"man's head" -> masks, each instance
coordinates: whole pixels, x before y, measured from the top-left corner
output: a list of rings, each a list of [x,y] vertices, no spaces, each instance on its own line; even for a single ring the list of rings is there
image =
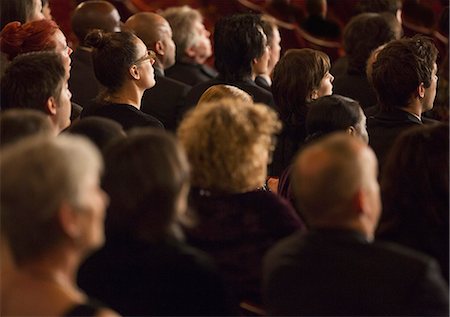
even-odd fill
[[[215,65],[220,74],[228,80],[240,80],[246,77],[250,77],[252,73],[252,61],[256,58],[261,57],[265,51],[267,43],[267,38],[263,31],[260,17],[252,14],[235,14],[237,15],[227,16],[219,20],[216,24],[214,33]]]
[[[175,62],[175,53],[176,49],[175,44],[172,38],[172,30],[167,20],[158,14],[147,12],[141,12],[132,16],[126,21],[125,25],[139,37],[149,49],[155,52],[157,58],[154,67],[161,69],[166,69],[172,66]]]
[[[101,0],[95,0],[91,1],[86,1],[79,4],[74,11],[72,18],[72,29],[82,45],[87,34],[94,29],[99,29],[105,32],[117,32],[121,30],[120,16],[116,8],[109,2]]]
[[[431,39],[420,35],[412,38],[407,38],[393,41],[387,44],[379,53],[372,67],[372,82],[378,97],[381,108],[385,110],[391,110],[397,108],[407,108],[414,104],[419,105],[421,112],[429,110],[433,107],[433,104],[436,93],[437,79],[437,64],[436,66],[437,50]]]
[[[203,18],[200,12],[187,6],[182,6],[180,7],[172,7],[165,10],[161,14],[169,23],[173,32],[173,39],[176,45],[176,57],[177,61],[193,62],[199,64],[203,64],[212,54],[210,38],[210,32],[206,30],[203,22]]]
[[[345,228],[357,230],[371,238],[376,227],[381,210],[379,187],[377,180],[377,160],[372,150],[362,141],[343,133],[338,133],[325,138],[305,148],[296,159],[292,176],[293,191],[297,201],[299,209],[311,227],[340,228]]]
[[[7,68],[1,80],[1,105],[2,109],[15,108],[27,108],[36,109],[47,114],[58,131],[61,131],[70,125],[71,101],[71,94],[68,88],[68,76],[60,54],[53,52],[44,51],[24,54],[16,57]]]

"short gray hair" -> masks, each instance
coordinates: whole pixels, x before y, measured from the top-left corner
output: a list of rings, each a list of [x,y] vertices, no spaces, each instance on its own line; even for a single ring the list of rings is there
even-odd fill
[[[81,203],[82,190],[88,176],[101,172],[103,165],[100,153],[93,144],[86,139],[81,137],[68,135],[62,135],[57,137],[39,136],[25,139],[5,149],[0,160],[0,173],[1,185],[0,189],[1,227],[9,243],[15,259],[19,265],[42,254],[60,242],[64,236],[63,232],[58,220],[58,211],[63,201],[77,208]]]
[[[185,55],[186,49],[196,44],[198,40],[198,36],[194,29],[194,22],[198,20],[203,22],[203,18],[201,12],[186,5],[185,6],[173,7],[167,9],[160,14],[169,22],[172,29],[173,35],[173,39],[177,47],[176,52],[176,60],[182,60]]]

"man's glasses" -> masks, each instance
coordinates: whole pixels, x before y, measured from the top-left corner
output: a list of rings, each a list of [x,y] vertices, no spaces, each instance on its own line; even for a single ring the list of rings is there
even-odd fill
[[[152,66],[155,62],[156,58],[156,54],[155,52],[151,50],[147,50],[147,54],[144,56],[136,60],[133,64],[136,64],[144,62],[147,60],[149,60]]]

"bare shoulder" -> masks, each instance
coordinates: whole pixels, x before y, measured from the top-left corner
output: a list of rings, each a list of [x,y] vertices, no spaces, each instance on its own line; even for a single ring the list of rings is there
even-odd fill
[[[110,309],[106,308],[102,308],[97,311],[96,317],[119,317],[122,315],[120,315],[116,312]]]

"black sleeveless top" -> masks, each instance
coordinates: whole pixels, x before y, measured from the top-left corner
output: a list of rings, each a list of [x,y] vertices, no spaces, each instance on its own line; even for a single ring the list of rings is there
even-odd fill
[[[100,309],[105,308],[102,304],[94,300],[89,299],[87,303],[83,304],[79,304],[74,306],[63,315],[65,317],[86,316],[95,316]]]

